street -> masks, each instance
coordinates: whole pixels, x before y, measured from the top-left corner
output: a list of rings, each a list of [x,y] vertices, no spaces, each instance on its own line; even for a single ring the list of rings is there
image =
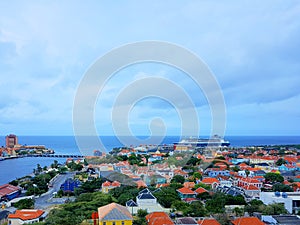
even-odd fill
[[[73,178],[75,174],[75,172],[69,172],[65,174],[61,174],[56,177],[54,182],[53,183],[53,187],[50,187],[47,193],[45,193],[35,199],[35,208],[38,209],[47,209],[49,206],[57,204],[60,204],[64,203],[64,199],[57,199],[53,198],[53,194],[54,192],[58,192],[60,190],[60,186],[69,178]]]

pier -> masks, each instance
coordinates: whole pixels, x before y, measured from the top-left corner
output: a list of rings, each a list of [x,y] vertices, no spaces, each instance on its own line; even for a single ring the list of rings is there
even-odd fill
[[[31,154],[29,155],[24,156],[27,157],[42,157],[57,158],[84,158],[84,156],[82,155],[61,154]]]

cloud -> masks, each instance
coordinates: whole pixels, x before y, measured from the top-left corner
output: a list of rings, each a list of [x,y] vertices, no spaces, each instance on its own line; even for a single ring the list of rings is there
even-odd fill
[[[207,1],[197,1],[177,2],[169,1],[148,3],[136,1],[114,3],[93,1],[87,2],[41,2],[31,1],[14,3],[2,1],[0,7],[0,118],[3,125],[2,134],[16,130],[21,133],[28,133],[24,127],[32,125],[32,133],[72,133],[72,105],[77,86],[88,67],[99,57],[114,48],[129,42],[145,40],[163,40],[176,43],[191,50],[205,61],[214,73],[223,91],[228,110],[228,133],[239,130],[243,133],[272,132],[270,126],[274,128],[274,132],[281,133],[280,128],[288,133],[299,134],[295,121],[299,118],[295,105],[300,105],[298,88],[300,68],[299,62],[300,18],[300,3],[296,1],[253,1],[238,3]],[[114,79],[110,80],[99,97],[96,112],[102,116],[103,129],[111,132],[110,123],[110,113],[114,100],[120,91],[131,82],[150,76],[162,77],[171,80],[180,86],[191,98],[199,113],[210,114],[204,94],[183,72],[168,66],[148,63],[125,68],[117,73]],[[158,99],[148,99],[138,105],[132,119],[139,122],[139,131],[143,130],[143,120],[138,120],[143,115],[148,119],[158,114],[166,114],[168,125],[178,130],[176,115],[170,105]],[[255,128],[256,118],[263,118],[260,112],[255,109],[259,107],[269,119],[260,119],[263,131]],[[182,108],[186,107],[183,96],[175,93],[178,102],[182,102]],[[282,120],[286,123],[277,123],[281,115],[289,115]],[[247,126],[242,125],[243,116],[247,117]],[[39,130],[39,126],[48,126],[51,130],[43,129]],[[209,130],[209,124],[205,123],[203,129]],[[62,123],[53,124],[56,120]],[[277,124],[275,128],[271,124]]]

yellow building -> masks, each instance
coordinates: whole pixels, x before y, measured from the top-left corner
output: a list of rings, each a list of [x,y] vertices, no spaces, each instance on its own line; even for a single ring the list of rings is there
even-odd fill
[[[128,209],[124,206],[120,205],[116,203],[112,203],[98,208],[99,221],[99,225],[132,225],[133,219],[133,218]]]

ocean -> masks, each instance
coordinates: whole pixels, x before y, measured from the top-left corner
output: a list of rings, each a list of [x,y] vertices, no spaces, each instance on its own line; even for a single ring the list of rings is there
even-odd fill
[[[0,185],[4,184],[12,180],[26,175],[31,173],[38,163],[42,166],[49,166],[55,159],[62,163],[64,163],[66,159],[52,158],[18,158],[20,159],[15,159],[0,161]],[[81,154],[78,147],[74,136],[18,136],[18,143],[25,145],[45,145],[46,147],[54,150],[56,154]],[[230,141],[232,147],[268,145],[277,145],[300,144],[300,136],[228,136],[224,139]],[[112,148],[123,146],[116,136],[103,136],[101,140],[106,149],[105,150],[101,149],[99,150],[109,152]],[[163,144],[172,144],[172,143],[180,140],[180,136],[168,136],[163,139]],[[0,146],[5,146],[5,137],[0,135]],[[95,150],[97,147],[90,145],[91,149]],[[147,137],[140,137],[141,139],[145,139]],[[135,146],[135,143],[131,144]]]

